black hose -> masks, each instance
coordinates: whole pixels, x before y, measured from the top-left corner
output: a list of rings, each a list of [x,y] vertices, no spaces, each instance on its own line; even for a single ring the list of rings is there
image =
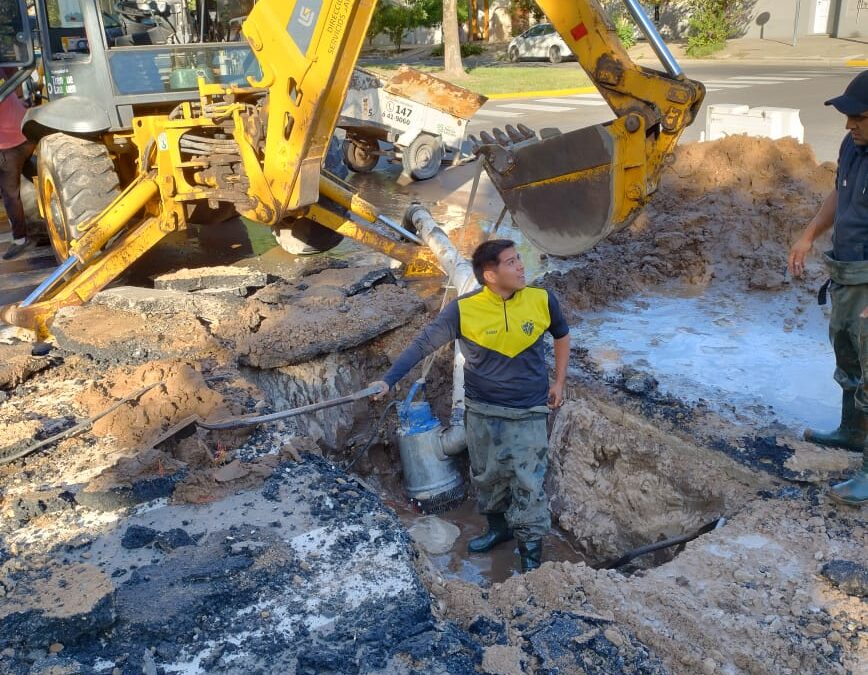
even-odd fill
[[[625,565],[635,558],[643,555],[691,541],[715,529],[724,522],[723,516],[703,526],[696,532],[667,539],[656,542],[634,549],[617,559],[609,562],[602,566],[603,569],[615,569]]]

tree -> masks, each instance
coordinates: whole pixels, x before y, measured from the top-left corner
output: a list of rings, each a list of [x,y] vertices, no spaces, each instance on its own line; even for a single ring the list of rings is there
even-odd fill
[[[544,18],[544,14],[538,4],[533,0],[512,0],[510,3],[510,9],[512,21],[512,29],[514,36],[523,32],[529,27],[531,17],[536,22],[540,21]]]
[[[399,52],[408,31],[421,26],[429,25],[429,21],[424,0],[393,0],[380,3],[373,15],[367,35],[371,40],[380,33],[385,33]]]
[[[443,20],[442,25],[444,49],[444,75],[451,78],[462,77],[466,75],[462,63],[459,40],[457,4],[456,0],[443,0]]]
[[[687,53],[694,57],[701,57],[722,49],[725,45],[726,39],[735,35],[743,34],[752,17],[751,11],[755,0],[688,0],[687,6],[690,12]]]

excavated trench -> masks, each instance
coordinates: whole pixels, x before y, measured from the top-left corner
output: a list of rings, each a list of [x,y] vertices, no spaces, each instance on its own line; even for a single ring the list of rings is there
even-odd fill
[[[706,439],[681,418],[709,415],[711,426],[749,425],[750,429],[795,434],[801,425],[825,425],[834,421],[836,396],[825,339],[825,314],[812,303],[811,286],[822,274],[815,262],[806,281],[796,284],[784,276],[786,249],[801,224],[809,218],[831,183],[831,168],[816,165],[807,147],[788,142],[734,137],[721,143],[685,147],[646,213],[630,228],[569,263],[533,253],[507,219],[499,234],[516,239],[531,276],[558,293],[571,319],[575,352],[574,375],[607,386],[580,388],[553,423],[549,484],[555,528],[546,558],[605,566],[631,550],[665,539],[699,533],[741,507],[761,482],[754,475],[765,459],[750,464],[719,450],[737,443],[721,430],[722,438]],[[388,364],[381,349],[364,349],[354,355],[354,367],[345,371],[325,358],[310,376],[285,368],[260,372],[255,379],[277,409],[361,387]],[[487,584],[505,579],[515,569],[515,552],[509,545],[489,556],[466,556],[466,541],[485,525],[473,508],[472,496],[460,509],[439,516],[455,542],[448,552],[431,553],[432,561],[447,577]],[[433,203],[432,212],[448,231],[463,226],[467,184],[429,183],[397,188],[389,174],[378,173],[350,177],[369,199],[396,218],[414,197]],[[301,423],[303,432],[321,439],[340,456],[351,456],[367,437],[376,415],[362,405]],[[372,449],[381,462],[362,461],[360,467],[411,529],[421,517],[402,493],[394,446]],[[455,235],[455,244],[467,254],[500,213],[496,196],[481,190],[468,226]],[[429,396],[441,419],[448,419],[449,359],[444,355],[430,377]],[[683,548],[682,544],[641,556],[624,567],[626,571],[667,563]],[[627,391],[639,408],[630,414],[612,399],[611,384]],[[649,408],[663,399],[669,430],[649,416]],[[453,189],[446,200],[431,200],[439,188]],[[439,297],[431,297],[429,310],[439,304]],[[387,422],[389,439],[395,422]],[[293,368],[309,373],[307,364]]]

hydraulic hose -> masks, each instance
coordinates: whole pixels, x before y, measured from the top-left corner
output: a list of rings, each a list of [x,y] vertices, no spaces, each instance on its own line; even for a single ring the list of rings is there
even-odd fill
[[[695,532],[659,541],[634,549],[617,559],[604,565],[602,569],[616,569],[625,565],[635,558],[643,555],[674,546],[689,542],[725,524],[725,518],[721,517],[705,525]]]

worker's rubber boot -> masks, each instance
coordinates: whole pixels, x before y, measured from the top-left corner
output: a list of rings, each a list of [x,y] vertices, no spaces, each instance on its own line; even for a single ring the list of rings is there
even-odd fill
[[[829,495],[836,501],[840,503],[852,506],[858,506],[868,503],[868,448],[863,451],[863,461],[861,470],[848,480],[831,487]]]
[[[841,422],[838,428],[830,432],[821,432],[810,429],[806,429],[804,433],[804,439],[809,442],[824,446],[838,447],[862,453],[868,433],[868,417],[855,407],[854,391],[842,391],[842,403]]]
[[[504,513],[498,513],[496,514],[486,514],[488,525],[488,530],[480,536],[472,539],[468,542],[468,550],[472,553],[481,553],[489,551],[497,544],[511,540],[513,537],[513,532],[509,529]]]
[[[523,573],[540,568],[541,563],[542,553],[542,540],[532,540],[534,541],[520,542],[518,546],[520,557],[521,569]]]

